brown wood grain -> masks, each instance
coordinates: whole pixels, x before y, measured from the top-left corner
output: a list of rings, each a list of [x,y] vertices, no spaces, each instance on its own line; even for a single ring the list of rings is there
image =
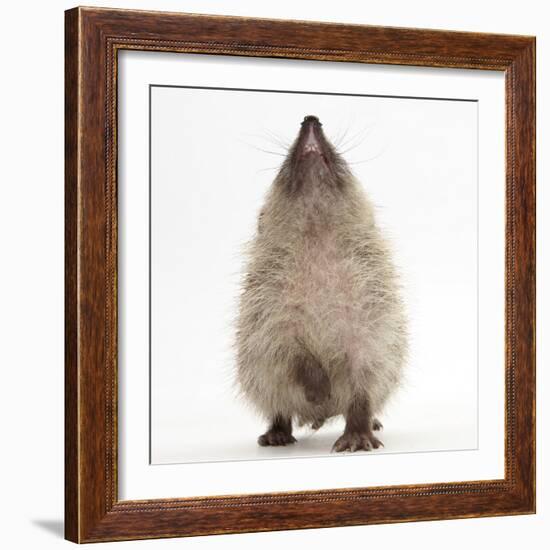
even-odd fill
[[[70,30],[76,28],[78,17],[77,11],[72,10],[66,14],[65,55],[65,267],[65,476],[67,481],[65,485],[65,537],[71,540],[78,540],[78,449],[78,399],[77,395],[78,381],[78,345],[77,254],[78,238],[77,234],[78,130],[78,60],[77,33]]]
[[[347,525],[531,513],[535,510],[535,103],[535,41],[534,37],[289,21],[87,8],[66,11],[66,175],[66,355],[65,429],[66,433],[66,539],[84,542]],[[116,104],[117,52],[121,49],[156,50],[173,52],[327,60],[504,71],[506,86],[506,479],[457,483],[315,491],[258,495],[184,498],[171,500],[119,501],[117,487],[117,173]]]

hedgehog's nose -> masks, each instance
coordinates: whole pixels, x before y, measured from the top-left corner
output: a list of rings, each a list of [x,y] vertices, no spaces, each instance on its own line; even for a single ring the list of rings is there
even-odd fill
[[[318,117],[311,115],[307,115],[309,116],[305,116],[302,125],[315,125],[322,126],[322,125],[319,120]]]

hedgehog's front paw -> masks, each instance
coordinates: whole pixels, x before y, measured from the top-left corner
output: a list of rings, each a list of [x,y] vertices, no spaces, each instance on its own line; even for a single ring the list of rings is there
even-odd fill
[[[293,371],[295,381],[303,388],[305,396],[308,402],[314,405],[319,405],[330,399],[331,393],[331,382],[329,377],[319,362],[313,356],[307,355],[299,355],[294,358]]]
[[[307,401],[314,405],[320,405],[331,398],[331,386],[330,381],[327,376],[326,378],[321,378],[315,385],[307,386],[305,389],[305,394]]]
[[[265,433],[258,437],[258,444],[261,446],[284,446],[288,444],[292,444],[296,442],[296,439],[292,435],[286,431],[277,429],[270,429]]]
[[[362,432],[344,432],[344,434],[337,439],[333,446],[332,451],[335,452],[339,452],[348,451],[353,452],[362,450],[367,451],[378,448],[383,445],[381,441],[376,438],[372,433]]]

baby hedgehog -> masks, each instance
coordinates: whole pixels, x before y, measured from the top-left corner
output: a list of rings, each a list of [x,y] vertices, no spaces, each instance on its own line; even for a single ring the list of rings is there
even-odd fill
[[[375,222],[373,207],[345,161],[328,140],[317,117],[305,116],[299,133],[269,191],[259,217],[256,237],[249,243],[247,268],[241,295],[237,325],[237,380],[243,394],[269,422],[268,430],[257,439],[260,446],[291,444],[296,441],[292,434],[292,421],[318,428],[330,417],[345,415],[345,432],[334,442],[334,452],[378,449],[381,443],[372,433],[382,426],[375,418],[400,382],[407,349],[406,321],[396,275],[389,250]]]

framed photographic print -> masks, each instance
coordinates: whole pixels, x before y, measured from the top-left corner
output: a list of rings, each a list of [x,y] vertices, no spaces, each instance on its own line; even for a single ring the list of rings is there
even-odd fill
[[[531,513],[535,512],[535,45],[533,37],[77,7],[66,14],[66,538],[76,543]]]

